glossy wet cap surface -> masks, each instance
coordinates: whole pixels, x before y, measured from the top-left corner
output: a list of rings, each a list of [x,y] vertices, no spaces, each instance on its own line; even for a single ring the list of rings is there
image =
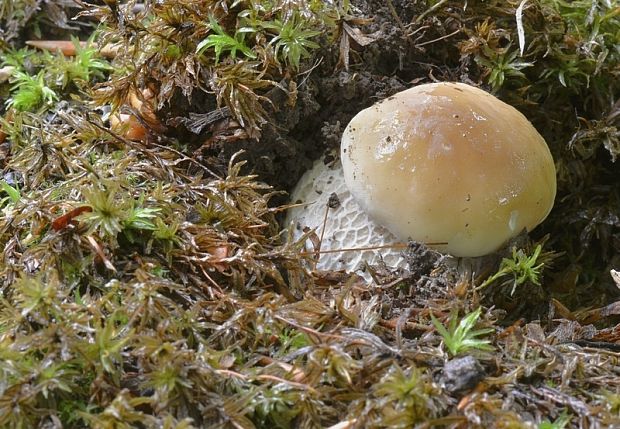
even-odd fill
[[[546,218],[552,207],[556,191],[555,167],[549,150],[543,138],[523,115],[514,108],[480,89],[462,83],[438,83],[418,86],[399,93],[362,111],[352,119],[342,136],[341,153],[346,183],[357,202],[375,219],[403,240],[408,238],[427,243],[448,243],[433,247],[458,256],[479,256],[492,252],[525,228],[531,230]]]

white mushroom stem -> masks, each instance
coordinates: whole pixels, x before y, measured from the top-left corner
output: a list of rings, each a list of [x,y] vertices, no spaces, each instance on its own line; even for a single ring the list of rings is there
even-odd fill
[[[314,229],[317,236],[322,238],[318,262],[316,268],[320,270],[340,270],[353,271],[362,267],[362,260],[372,265],[379,263],[381,257],[389,267],[405,267],[405,262],[400,252],[405,245],[384,227],[371,220],[361,207],[355,202],[345,185],[342,168],[339,161],[331,166],[326,165],[323,159],[318,159],[311,170],[305,173],[298,183],[291,196],[291,203],[301,202],[305,205],[290,209],[286,221],[287,225],[292,225],[294,239],[299,239],[304,233],[304,228]],[[336,194],[339,204],[334,208],[328,208],[331,194]],[[317,250],[313,248],[309,239],[306,250],[313,253]]]

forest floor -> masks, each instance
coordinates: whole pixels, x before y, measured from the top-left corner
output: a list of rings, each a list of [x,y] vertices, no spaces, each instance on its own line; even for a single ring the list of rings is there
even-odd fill
[[[179,0],[99,2],[0,0],[0,249],[0,427],[189,428],[412,428],[620,428],[620,275],[620,199],[616,158],[620,150],[620,6],[614,1],[435,1]],[[542,225],[484,260],[484,270],[473,273],[455,265],[454,260],[415,242],[402,251],[408,267],[366,266],[370,274],[314,270],[316,232],[291,242],[283,221],[292,187],[319,156],[336,159],[343,129],[356,112],[413,85],[441,81],[458,81],[481,87],[523,112],[547,141],[556,162],[559,189],[554,210]]]

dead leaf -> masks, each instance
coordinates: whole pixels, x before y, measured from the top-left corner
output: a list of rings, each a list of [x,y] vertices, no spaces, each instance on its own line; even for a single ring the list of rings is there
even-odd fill
[[[119,133],[129,140],[136,141],[143,141],[147,134],[147,130],[134,115],[126,114],[115,114],[110,117],[110,126],[111,130]]]
[[[12,75],[15,70],[15,67],[11,66],[6,66],[1,68],[0,69],[0,83],[2,83],[8,80]]]
[[[379,31],[369,34],[364,34],[360,29],[356,28],[350,26],[344,21],[343,26],[344,31],[359,45],[362,47],[366,46],[373,42],[377,40],[380,33]]]
[[[594,323],[604,318],[614,315],[620,315],[620,300],[604,307],[599,308],[590,310],[580,313],[577,317],[581,323],[586,324]]]
[[[57,218],[52,221],[52,227],[54,231],[59,231],[65,228],[72,222],[74,218],[85,212],[92,212],[92,208],[89,206],[80,206]]]
[[[229,248],[227,244],[210,247],[206,250],[214,257],[208,260],[215,269],[221,273],[225,272],[228,267],[229,266],[222,261],[229,256]]]

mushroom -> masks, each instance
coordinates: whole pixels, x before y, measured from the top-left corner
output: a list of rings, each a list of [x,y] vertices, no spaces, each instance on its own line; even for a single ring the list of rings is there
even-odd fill
[[[389,266],[405,266],[397,243],[411,239],[425,243],[440,251],[460,257],[475,257],[492,253],[525,229],[530,231],[545,219],[552,207],[556,191],[555,165],[545,141],[524,116],[512,107],[480,89],[460,83],[438,83],[421,85],[399,93],[362,111],[351,120],[342,137],[341,164],[328,165],[321,158],[301,179],[292,194],[292,202],[307,203],[289,210],[287,224],[294,224],[293,238],[300,238],[304,227],[316,229],[317,237],[324,237],[320,250],[331,250],[375,247],[376,250],[321,254],[318,269],[357,269],[362,259],[373,265],[382,257]],[[325,214],[331,193],[336,195],[340,203]]]
[[[129,140],[140,141],[144,141],[148,135],[148,131],[145,124],[151,129],[162,133],[167,130],[158,119],[155,113],[154,102],[154,96],[151,90],[147,88],[138,93],[134,90],[130,90],[128,97],[128,104],[132,109],[132,114],[122,113],[113,113],[110,117],[110,128],[115,132],[119,133]]]
[[[110,116],[110,127],[112,130],[121,134],[127,139],[135,141],[143,141],[147,135],[147,130],[141,122],[132,114],[116,114],[116,113]]]
[[[541,135],[519,111],[482,90],[462,83],[434,83],[417,86],[401,92],[358,113],[347,126],[341,141],[341,158],[346,185],[357,202],[372,218],[402,240],[411,239],[429,244],[436,249],[456,256],[475,257],[491,253],[525,229],[529,232],[544,220],[552,208],[556,192],[555,166],[549,149]]]

